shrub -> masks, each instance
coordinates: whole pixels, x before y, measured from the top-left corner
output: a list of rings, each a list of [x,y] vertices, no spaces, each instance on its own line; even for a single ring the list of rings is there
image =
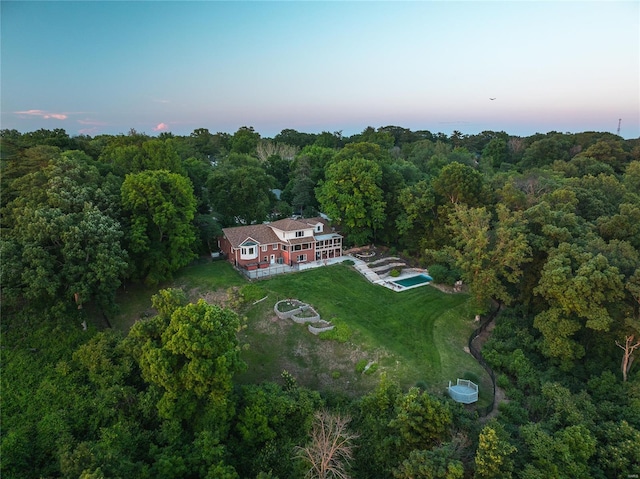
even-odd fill
[[[505,389],[511,386],[510,380],[509,379],[506,375],[502,373],[497,376],[496,381],[496,385],[501,388]]]
[[[370,362],[366,359],[361,359],[361,360],[357,362],[355,367],[356,373],[361,374],[371,374],[375,372],[378,368],[378,364],[376,363],[371,363],[371,364],[367,370],[367,366]]]
[[[338,379],[342,376],[341,375],[340,371],[332,371],[331,375],[333,379]]]
[[[343,343],[347,342],[350,338],[352,334],[352,330],[347,324],[340,320],[335,318],[330,322],[334,325],[334,329],[327,331],[322,332],[317,336],[321,339],[326,340],[335,340],[339,342]]]
[[[450,267],[449,265],[440,263],[431,264],[428,268],[429,274],[433,279],[435,283],[450,285],[454,285],[456,281],[460,278],[461,274],[460,270],[454,267]]]
[[[367,374],[373,374],[378,368],[378,363],[372,363],[368,369],[365,369],[364,373]]]
[[[440,264],[433,264],[428,268],[429,274],[433,279],[435,283],[443,284],[447,284],[449,269],[447,266]]]
[[[353,260],[351,260],[347,259],[342,262],[342,264],[349,266],[353,266],[355,264]]]
[[[391,270],[389,274],[392,277],[396,277],[400,276],[400,270],[394,268],[394,269]]]

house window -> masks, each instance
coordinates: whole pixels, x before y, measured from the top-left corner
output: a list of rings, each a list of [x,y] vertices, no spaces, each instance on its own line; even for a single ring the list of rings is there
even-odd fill
[[[266,252],[268,248],[268,246],[267,245],[263,245],[262,247],[261,245],[261,250],[264,252]]]
[[[317,232],[322,232],[323,228],[321,223],[319,224],[317,224],[315,230]]]
[[[272,247],[272,248],[274,251],[278,249],[278,245],[277,244],[273,244]]]
[[[300,251],[302,249],[302,245],[300,244],[295,244],[297,245],[293,245],[293,251]]]
[[[307,255],[305,254],[301,254],[303,255],[298,255],[296,259],[297,262],[306,262],[307,258]]]
[[[241,254],[240,259],[245,260],[249,260],[258,258],[258,248],[255,246],[242,246],[240,252],[241,250]]]
[[[312,246],[308,243],[304,243],[306,244],[302,244],[302,248],[303,250],[306,249],[310,249],[311,247]]]
[[[295,237],[297,238],[299,237],[303,237],[304,235],[304,231],[296,231],[295,233]]]

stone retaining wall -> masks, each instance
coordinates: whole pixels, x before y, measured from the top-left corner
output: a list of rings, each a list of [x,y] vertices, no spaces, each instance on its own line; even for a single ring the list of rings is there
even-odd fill
[[[286,299],[288,300],[282,300],[277,302],[274,306],[274,311],[280,319],[287,319],[304,310],[303,308],[309,306],[304,303],[294,300]],[[297,304],[301,305],[298,308],[283,312],[278,309],[278,306],[284,302],[288,302],[293,304]]]
[[[320,321],[322,321],[321,320],[320,316],[316,313],[315,315],[311,316],[306,316],[302,317],[296,316],[294,315],[289,318],[293,320],[293,321],[299,324],[310,323],[316,323]]]
[[[274,306],[274,313],[281,319],[290,319],[299,324],[311,323],[314,324],[323,323],[323,326],[308,326],[310,332],[314,334],[333,329],[335,327],[330,323],[322,320],[319,314],[310,306],[297,300],[289,299],[285,299],[277,302]],[[278,306],[283,302],[287,302],[294,306],[299,305],[297,308],[284,312],[279,310]],[[304,316],[298,316],[302,313],[308,314]]]
[[[323,326],[316,326],[308,325],[308,329],[312,334],[317,335],[322,332],[329,331],[333,329],[334,329],[334,325],[328,322],[324,321],[319,321],[319,323],[323,323],[325,325]]]

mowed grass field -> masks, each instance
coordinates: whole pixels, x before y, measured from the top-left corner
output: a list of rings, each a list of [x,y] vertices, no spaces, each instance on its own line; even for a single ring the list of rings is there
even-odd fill
[[[475,327],[468,296],[445,294],[430,285],[402,292],[395,292],[369,282],[351,266],[338,264],[253,282],[264,300],[246,306],[244,327],[239,336],[242,347],[242,357],[248,366],[247,371],[237,376],[239,383],[279,381],[283,369],[289,371],[301,385],[325,392],[336,392],[355,396],[371,391],[378,383],[382,374],[406,388],[418,384],[434,393],[443,393],[449,381],[464,376],[481,382],[480,405],[491,400],[490,378],[465,349],[469,336]],[[228,288],[240,288],[251,283],[225,262],[201,261],[181,271],[172,283],[160,287],[183,287],[193,299],[200,297],[222,301]],[[273,309],[278,300],[294,298],[310,304],[324,319],[347,327],[350,333],[346,342],[322,339],[310,333],[305,325],[278,319]],[[116,322],[118,327],[125,329],[137,318],[136,309],[141,312],[150,308],[150,297],[157,289],[142,288],[126,293],[129,305],[123,308]],[[362,372],[362,364],[370,364],[370,371]]]

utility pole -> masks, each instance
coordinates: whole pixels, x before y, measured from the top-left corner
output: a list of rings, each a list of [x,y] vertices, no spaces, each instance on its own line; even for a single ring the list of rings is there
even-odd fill
[[[618,136],[620,135],[620,131],[621,123],[622,119],[619,119],[618,124],[617,130],[617,134]]]

